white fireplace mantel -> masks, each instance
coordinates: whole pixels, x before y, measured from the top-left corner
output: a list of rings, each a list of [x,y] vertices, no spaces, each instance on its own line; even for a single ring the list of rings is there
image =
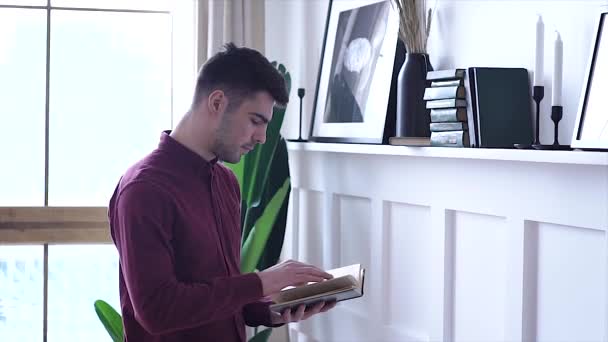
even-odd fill
[[[576,150],[570,151],[532,150],[504,149],[470,148],[432,147],[414,147],[385,145],[363,144],[321,143],[305,142],[307,143],[288,142],[289,151],[298,152],[326,152],[353,154],[399,156],[440,158],[477,159],[499,161],[532,162],[566,164],[576,164],[608,166],[608,152],[596,152]]]
[[[293,341],[608,341],[607,255],[608,201],[608,152],[477,149],[289,142],[288,146],[292,184],[290,215],[283,256],[330,268],[361,262],[366,268],[366,292],[364,298],[342,303],[330,312],[290,327]]]

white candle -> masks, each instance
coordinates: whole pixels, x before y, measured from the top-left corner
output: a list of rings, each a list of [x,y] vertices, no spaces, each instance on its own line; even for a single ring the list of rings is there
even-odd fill
[[[543,66],[544,52],[544,24],[540,15],[538,15],[538,19],[536,25],[536,48],[535,52],[536,54],[534,76],[534,86],[539,86],[543,84]]]
[[[554,47],[554,68],[553,73],[552,96],[552,106],[562,106],[562,101],[561,97],[562,95],[562,83],[563,61],[563,43],[560,34],[556,30],[556,37]]]

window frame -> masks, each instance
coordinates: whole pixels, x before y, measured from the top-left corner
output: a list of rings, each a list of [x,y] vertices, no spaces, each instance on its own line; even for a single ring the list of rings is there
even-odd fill
[[[0,4],[0,10],[4,8],[33,9],[42,9],[46,11],[46,47],[45,106],[44,189],[44,206],[36,207],[22,207],[0,206],[0,245],[42,245],[44,251],[43,280],[43,341],[47,342],[48,324],[48,257],[49,245],[68,244],[112,244],[107,213],[107,207],[49,207],[49,145],[50,61],[51,11],[58,10],[111,12],[169,14],[171,23],[171,112],[171,126],[174,127],[174,84],[176,77],[174,65],[175,45],[175,18],[174,14],[175,6],[170,10],[158,10],[76,7],[60,7],[51,5],[51,0],[47,0],[45,6],[33,5]],[[196,74],[196,65],[194,56],[192,56],[192,77]]]
[[[9,245],[43,245],[43,342],[47,342],[48,326],[49,261],[48,263],[49,245],[58,244],[105,244],[112,243],[106,207],[0,207],[0,244]]]

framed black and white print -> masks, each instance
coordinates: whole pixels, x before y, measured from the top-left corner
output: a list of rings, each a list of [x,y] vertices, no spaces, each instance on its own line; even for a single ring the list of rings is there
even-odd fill
[[[571,143],[571,147],[583,149],[595,149],[608,150],[608,100],[606,96],[608,91],[608,11],[600,14],[597,22],[596,33],[594,38],[587,72],[582,91],[577,118],[576,120]]]
[[[387,108],[394,68],[399,26],[398,14],[390,0],[351,0],[347,1],[331,0],[329,5],[312,116],[310,128],[309,140],[323,142],[382,143],[387,115]]]

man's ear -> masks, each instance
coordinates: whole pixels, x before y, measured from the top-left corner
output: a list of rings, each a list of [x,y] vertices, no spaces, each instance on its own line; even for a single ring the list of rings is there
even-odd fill
[[[215,90],[209,94],[208,101],[207,103],[209,112],[214,115],[218,115],[226,110],[227,102],[227,98],[222,90]]]

